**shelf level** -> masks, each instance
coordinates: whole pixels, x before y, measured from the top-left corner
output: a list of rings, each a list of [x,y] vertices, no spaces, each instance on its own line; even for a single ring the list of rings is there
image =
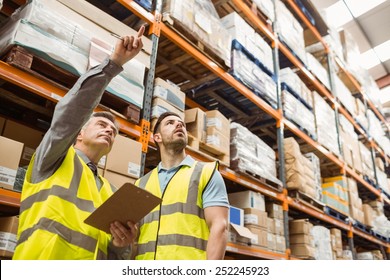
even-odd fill
[[[272,260],[287,260],[288,258],[287,254],[272,252],[258,248],[253,246],[251,247],[232,243],[228,243],[227,246],[227,252],[234,253],[238,253],[238,254],[250,256],[255,257]]]

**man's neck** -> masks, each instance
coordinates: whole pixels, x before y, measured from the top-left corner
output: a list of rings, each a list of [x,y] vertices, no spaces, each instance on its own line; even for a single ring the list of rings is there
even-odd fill
[[[170,169],[177,166],[185,159],[186,155],[184,151],[184,150],[180,153],[174,153],[166,151],[161,151],[161,164],[164,169]]]

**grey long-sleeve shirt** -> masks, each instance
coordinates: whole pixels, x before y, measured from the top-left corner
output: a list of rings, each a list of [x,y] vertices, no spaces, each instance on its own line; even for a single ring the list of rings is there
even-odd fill
[[[53,116],[52,122],[50,127],[36,151],[34,164],[31,177],[31,183],[38,183],[50,177],[61,165],[66,155],[68,150],[74,143],[80,130],[89,118],[93,111],[99,103],[106,87],[113,78],[124,69],[107,58],[103,63],[91,69],[79,78],[75,85],[70,90],[57,104]],[[128,248],[117,248],[110,242],[108,249],[108,259],[123,259],[129,252]],[[87,164],[88,159],[82,152],[75,150]],[[102,183],[97,178],[97,184]]]

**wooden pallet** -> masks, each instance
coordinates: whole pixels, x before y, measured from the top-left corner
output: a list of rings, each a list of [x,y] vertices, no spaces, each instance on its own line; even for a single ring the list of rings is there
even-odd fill
[[[349,218],[347,214],[343,213],[339,212],[341,211],[336,210],[330,206],[329,205],[325,205],[324,210],[325,213],[330,216],[337,219],[342,222],[347,223],[348,223]]]
[[[79,76],[61,68],[54,64],[40,57],[26,49],[20,46],[15,45],[4,55],[3,60],[9,64],[30,74],[54,86],[66,91],[70,89],[76,82]],[[111,110],[124,117],[128,120],[135,123],[139,123],[141,110],[140,108],[106,91],[105,92],[101,101],[101,107],[107,107]]]
[[[312,208],[321,212],[324,212],[324,204],[313,198],[297,190],[288,190],[288,195],[293,198],[300,203]]]
[[[265,186],[269,187],[269,188],[274,190],[278,192],[282,192],[283,188],[283,186],[266,178],[247,170],[246,170],[234,161],[232,161],[231,164],[231,168],[236,172],[243,175],[251,177],[254,180]]]

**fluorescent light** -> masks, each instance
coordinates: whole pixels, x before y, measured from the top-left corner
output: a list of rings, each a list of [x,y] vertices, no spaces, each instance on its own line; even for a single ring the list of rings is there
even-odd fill
[[[382,3],[386,1],[387,0],[344,0],[354,17],[356,18],[374,8]]]
[[[352,15],[351,14],[346,6],[343,1],[339,1],[334,4],[328,7],[325,11],[326,11],[327,19],[328,23],[335,27],[336,28],[338,28],[345,24],[353,19]]]
[[[375,47],[374,48],[375,51],[377,55],[382,62],[384,62],[390,59],[390,40],[387,41]]]
[[[373,68],[375,66],[381,63],[377,55],[373,49],[371,49],[365,52],[360,55],[361,66],[367,69]]]

